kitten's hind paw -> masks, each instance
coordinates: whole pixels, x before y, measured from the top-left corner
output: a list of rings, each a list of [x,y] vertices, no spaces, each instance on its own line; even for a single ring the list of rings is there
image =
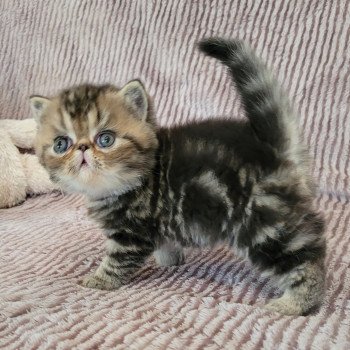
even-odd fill
[[[302,315],[303,311],[299,303],[297,303],[291,298],[287,298],[283,296],[281,297],[273,300],[264,306],[265,309],[272,312],[277,312],[286,315]]]
[[[97,289],[102,290],[114,290],[119,289],[122,285],[120,282],[114,279],[108,278],[103,277],[105,276],[101,276],[94,274],[92,274],[87,276],[77,283],[80,285],[89,288]]]

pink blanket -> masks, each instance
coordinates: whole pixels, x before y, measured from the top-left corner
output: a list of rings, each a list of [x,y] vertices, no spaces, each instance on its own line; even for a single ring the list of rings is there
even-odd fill
[[[238,98],[221,66],[195,51],[195,42],[204,36],[217,35],[243,38],[250,42],[273,69],[295,102],[300,116],[300,126],[314,160],[314,175],[320,182],[320,193],[317,203],[328,219],[327,292],[324,305],[317,314],[305,317],[290,317],[269,313],[259,306],[277,293],[259,274],[224,248],[202,251],[188,251],[186,264],[176,268],[159,268],[152,259],[137,275],[131,285],[113,293],[84,289],[76,284],[77,280],[94,268],[103,254],[103,235],[86,217],[83,200],[77,196],[47,195],[27,200],[23,205],[0,211],[0,349],[94,349],[322,349],[350,349],[350,206],[349,202],[350,90],[349,67],[350,1],[340,0],[277,1],[273,0],[164,1],[50,0],[1,0],[0,5],[0,118],[25,118],[29,116],[28,96],[33,93],[50,94],[68,85],[88,81],[98,83],[109,82],[121,85],[134,78],[140,78],[154,97],[157,117],[161,124],[181,123],[194,118],[202,119],[217,115],[242,116]]]

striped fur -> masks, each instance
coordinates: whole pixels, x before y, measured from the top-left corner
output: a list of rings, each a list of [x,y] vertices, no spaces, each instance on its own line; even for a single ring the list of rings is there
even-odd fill
[[[212,246],[224,242],[233,248],[236,253],[247,258],[274,281],[284,292],[283,296],[267,304],[268,309],[286,314],[304,314],[319,306],[323,296],[325,246],[323,236],[323,220],[313,207],[314,189],[308,173],[308,161],[299,139],[294,116],[277,84],[250,48],[241,42],[210,39],[200,42],[200,49],[209,55],[219,59],[228,66],[244,104],[249,122],[241,122],[219,119],[169,128],[157,128],[152,118],[149,99],[142,85],[137,82],[131,82],[121,89],[110,87],[79,86],[65,91],[57,98],[49,99],[45,106],[37,106],[39,100],[34,98],[33,107],[38,112],[39,128],[37,147],[41,161],[55,180],[71,190],[70,182],[75,183],[74,188],[86,194],[90,200],[89,213],[104,230],[108,240],[107,254],[96,271],[81,282],[85,286],[100,289],[116,289],[127,283],[136,270],[142,267],[148,257],[156,251],[157,260],[164,265],[181,263],[183,259],[180,246]],[[66,127],[73,144],[63,155],[54,155],[51,147],[58,124]],[[106,129],[116,135],[116,141],[110,149],[100,150],[95,140],[101,131]],[[80,158],[82,142],[94,161],[88,159],[88,170],[82,170]],[[82,171],[89,171],[89,176],[81,176]]]

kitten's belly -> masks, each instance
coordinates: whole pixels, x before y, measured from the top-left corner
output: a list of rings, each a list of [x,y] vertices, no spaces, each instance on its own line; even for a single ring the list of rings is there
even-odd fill
[[[208,228],[202,227],[199,224],[193,223],[192,224],[188,226],[188,230],[187,234],[189,239],[192,246],[202,247],[211,246],[217,243],[218,239],[215,239],[219,232],[215,233],[216,232],[208,232]]]
[[[188,246],[201,248],[210,247],[214,247],[218,245],[224,245],[232,249],[233,253],[237,256],[244,259],[249,259],[248,248],[246,247],[242,247],[237,245],[236,238],[237,237],[242,224],[241,222],[237,222],[230,225],[228,225],[225,221],[220,228],[219,226],[216,231],[212,229],[209,231],[207,227],[203,227],[195,223],[188,225],[188,228],[185,234],[187,237],[186,245]],[[230,227],[230,230],[225,230],[226,225]]]

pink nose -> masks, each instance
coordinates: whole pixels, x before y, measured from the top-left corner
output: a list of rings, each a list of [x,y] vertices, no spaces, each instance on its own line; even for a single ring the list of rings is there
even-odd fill
[[[78,147],[78,149],[82,151],[83,152],[89,148],[89,146],[85,144],[80,144]]]

